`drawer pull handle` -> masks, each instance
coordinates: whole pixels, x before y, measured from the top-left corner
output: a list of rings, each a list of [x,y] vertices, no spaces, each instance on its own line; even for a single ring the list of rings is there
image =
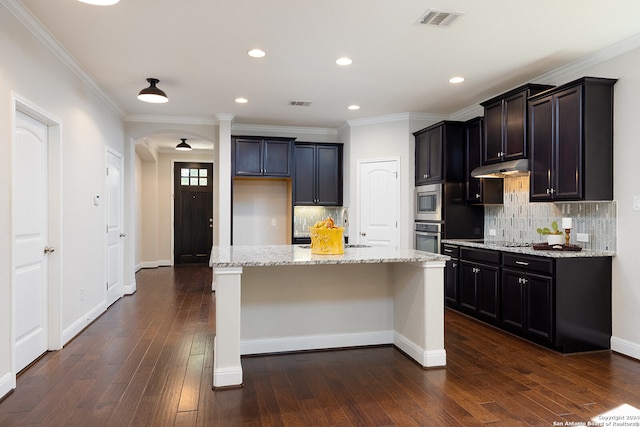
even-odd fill
[[[444,252],[447,252],[450,253],[454,251],[451,249],[444,249]]]
[[[529,264],[528,262],[520,261],[515,261],[515,263],[521,265],[528,266]]]

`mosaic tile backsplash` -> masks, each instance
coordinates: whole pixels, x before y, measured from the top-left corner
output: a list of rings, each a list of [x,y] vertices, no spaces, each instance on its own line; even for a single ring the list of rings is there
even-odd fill
[[[326,219],[328,216],[333,218],[337,226],[344,226],[344,236],[348,237],[348,208],[343,207],[305,206],[295,206],[294,208],[293,231],[294,237],[309,237],[310,233],[308,227],[314,225],[316,221]]]
[[[609,251],[616,251],[617,217],[616,201],[589,202],[529,203],[529,176],[504,178],[504,203],[500,205],[485,205],[484,241],[531,242],[536,243],[546,241],[546,237],[540,235],[536,232],[537,228],[551,227],[552,221],[557,221],[559,226],[563,217],[572,217],[572,226],[570,243],[589,249]],[[577,233],[585,233],[589,235],[589,243],[577,242]],[[497,236],[489,236],[489,229],[495,229]]]

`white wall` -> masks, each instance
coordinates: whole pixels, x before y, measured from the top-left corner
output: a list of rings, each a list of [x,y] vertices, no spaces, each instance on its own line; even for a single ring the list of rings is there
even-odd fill
[[[3,58],[0,62],[0,148],[3,154],[0,158],[0,397],[15,385],[15,374],[12,370],[11,332],[12,328],[11,183],[11,143],[13,136],[13,93],[61,122],[61,192],[49,195],[61,200],[61,232],[59,246],[54,254],[61,267],[61,309],[62,343],[66,342],[106,308],[106,260],[105,205],[95,206],[93,200],[95,195],[105,196],[106,146],[125,156],[124,127],[122,119],[81,77],[61,62],[59,58],[29,31],[4,5],[0,3],[0,50]],[[125,174],[125,187],[130,178]],[[81,287],[85,293],[81,299]]]

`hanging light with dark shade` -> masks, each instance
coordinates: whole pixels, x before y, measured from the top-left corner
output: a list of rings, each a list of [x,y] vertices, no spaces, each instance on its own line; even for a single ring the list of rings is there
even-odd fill
[[[146,79],[150,86],[140,91],[138,95],[138,99],[145,102],[154,103],[164,103],[168,102],[168,98],[164,91],[163,91],[156,86],[159,80],[155,78],[148,78]]]
[[[191,151],[192,149],[192,148],[188,143],[187,145],[186,140],[185,138],[181,138],[181,143],[178,144],[175,149],[181,151]]]

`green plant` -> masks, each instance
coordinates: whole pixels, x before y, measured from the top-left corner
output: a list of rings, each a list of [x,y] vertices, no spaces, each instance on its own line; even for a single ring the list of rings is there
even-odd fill
[[[558,229],[558,225],[556,221],[551,222],[551,229],[547,228],[548,227],[542,228],[537,228],[536,231],[541,235],[561,235],[562,233],[563,232]]]

